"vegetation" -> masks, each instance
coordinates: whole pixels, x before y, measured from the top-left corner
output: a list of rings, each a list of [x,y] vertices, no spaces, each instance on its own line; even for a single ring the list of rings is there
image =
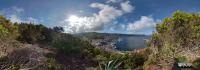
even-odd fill
[[[0,16],[0,59],[0,69],[4,69],[15,70],[29,68],[27,69],[48,70],[54,70],[77,69],[98,69],[105,70],[122,69],[141,70],[146,69],[150,70],[155,67],[159,67],[158,70],[162,69],[166,70],[175,63],[182,62],[193,62],[194,66],[198,68],[200,64],[197,55],[199,56],[200,48],[199,49],[200,41],[200,14],[188,13],[178,11],[173,14],[173,16],[168,18],[164,19],[162,23],[157,24],[156,28],[157,32],[153,33],[152,38],[146,43],[149,47],[139,52],[109,52],[93,46],[90,44],[90,40],[84,40],[73,35],[62,32],[64,31],[62,27],[57,27],[49,28],[44,26],[40,24],[38,25],[30,23],[13,23],[8,20],[2,16]],[[111,40],[110,36],[104,37],[103,34],[99,35],[95,33],[89,33],[85,36],[89,39],[107,39]],[[117,35],[112,37],[117,39]],[[36,59],[38,60],[33,60],[33,58]],[[153,70],[157,69],[152,69]]]
[[[87,55],[85,58],[92,54],[92,50],[94,47],[92,46],[87,42],[73,36],[69,34],[63,33],[62,32],[64,31],[62,27],[58,27],[48,28],[42,25],[41,24],[37,25],[30,23],[13,23],[8,20],[2,16],[0,16],[0,41],[1,45],[0,47],[3,49],[0,49],[0,59],[9,58],[0,62],[5,62],[5,64],[3,63],[0,64],[0,69],[20,69],[25,67],[30,68],[28,67],[32,68],[31,66],[27,66],[31,61],[32,65],[34,62],[36,67],[37,68],[41,69],[41,67],[44,67],[49,70],[59,70],[59,64],[56,59],[57,59],[56,55],[60,53],[62,53],[66,54],[65,56],[74,54]],[[44,55],[47,55],[40,52],[45,52],[45,50],[52,51],[54,55],[51,55],[52,58],[49,58]],[[30,60],[34,57],[35,59],[44,58],[47,60],[41,60],[39,63],[46,63],[42,65],[47,65],[45,66],[41,66],[37,61],[34,61]],[[43,50],[35,50],[35,48],[43,47]],[[37,45],[38,43],[38,47],[33,45]],[[19,59],[14,59],[16,57]],[[25,48],[27,48],[26,49],[22,49]],[[28,48],[25,47],[30,47]],[[22,54],[25,53],[27,54]],[[15,66],[18,65],[20,66]]]
[[[198,58],[194,61],[193,62],[194,66],[196,69],[200,69],[200,59]]]
[[[179,56],[175,58],[176,62],[182,63],[187,62],[187,58],[183,56]]]
[[[109,61],[107,64],[100,64],[100,70],[114,70],[118,69],[122,62],[118,60],[120,59],[118,57],[117,59]]]
[[[54,58],[48,58],[46,61],[45,66],[47,70],[60,70],[61,69],[59,64],[58,64]]]
[[[179,11],[177,11],[171,16],[173,17],[165,18],[162,23],[158,24],[157,24],[156,28],[157,32],[153,33],[151,40],[148,43],[149,49],[153,50],[152,51],[152,54],[149,55],[149,59],[144,63],[146,63],[145,66],[153,65],[157,65],[161,66],[161,69],[166,69],[171,67],[166,67],[172,65],[175,63],[180,62],[190,62],[194,61],[197,57],[196,56],[198,55],[200,47],[199,49],[200,42],[199,44],[200,38],[199,33],[200,27],[199,29],[200,21],[200,14],[190,13],[183,12]]]

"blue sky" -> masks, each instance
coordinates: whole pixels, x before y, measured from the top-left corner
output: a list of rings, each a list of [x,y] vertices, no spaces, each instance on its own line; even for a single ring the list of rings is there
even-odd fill
[[[163,18],[168,17],[170,17],[173,12],[177,10],[179,10],[187,12],[199,13],[200,11],[200,1],[198,0],[0,0],[0,15],[6,16],[9,19],[13,22],[31,22],[43,24],[46,26],[50,27],[57,26],[63,26],[65,29],[67,33],[71,33],[92,32],[94,31],[99,32],[120,33],[142,34],[151,34],[151,33],[156,30],[154,28],[156,24],[157,23],[161,22]]]

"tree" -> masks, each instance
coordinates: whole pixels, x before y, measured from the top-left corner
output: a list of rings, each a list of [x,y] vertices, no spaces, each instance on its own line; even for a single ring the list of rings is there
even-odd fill
[[[55,26],[57,27],[53,27],[53,30],[56,32],[64,32],[64,31],[63,27],[61,27]]]

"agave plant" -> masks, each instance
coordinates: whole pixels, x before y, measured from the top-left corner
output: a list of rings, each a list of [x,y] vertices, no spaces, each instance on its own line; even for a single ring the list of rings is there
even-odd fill
[[[120,58],[117,58],[117,59],[109,61],[108,63],[100,64],[99,63],[100,70],[118,70],[119,67],[122,63],[123,62],[118,59]]]

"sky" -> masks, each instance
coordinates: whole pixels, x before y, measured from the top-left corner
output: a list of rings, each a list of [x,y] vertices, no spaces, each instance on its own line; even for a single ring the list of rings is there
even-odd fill
[[[70,33],[75,34],[73,33],[93,32],[114,33],[137,34],[144,34],[148,35],[155,31],[155,26],[160,23],[164,18],[169,17],[170,17],[172,13],[178,10],[188,12],[195,13],[199,13],[200,11],[200,0],[0,0],[0,15],[2,15],[11,20],[11,22],[19,22],[17,23],[24,22],[38,24],[42,24],[48,27],[61,26],[63,27],[66,33]]]

